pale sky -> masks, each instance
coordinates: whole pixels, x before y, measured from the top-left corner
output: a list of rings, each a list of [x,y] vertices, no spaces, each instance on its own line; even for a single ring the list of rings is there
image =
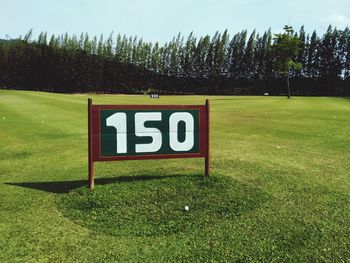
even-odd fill
[[[47,31],[49,35],[53,34],[61,34],[66,32],[78,35],[82,32],[88,32],[90,36],[98,35],[102,33],[107,37],[111,31],[129,35],[137,35],[147,41],[158,41],[162,43],[170,40],[180,32],[186,37],[192,30],[196,36],[202,36],[208,34],[212,35],[218,30],[222,32],[227,28],[231,35],[245,29],[250,32],[254,29],[262,33],[270,27],[274,33],[280,31],[285,24],[291,24],[295,29],[299,29],[301,25],[305,25],[306,32],[310,32],[315,29],[320,33],[324,33],[329,23],[341,29],[350,24],[350,0],[201,0],[75,0],[0,0],[0,38],[8,37],[13,38],[26,34],[31,27],[36,37],[40,31]]]

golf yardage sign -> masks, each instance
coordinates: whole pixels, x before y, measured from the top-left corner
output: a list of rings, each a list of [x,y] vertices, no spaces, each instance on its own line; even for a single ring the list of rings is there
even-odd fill
[[[94,186],[94,162],[103,161],[137,160],[148,159],[183,158],[205,157],[205,175],[209,176],[209,104],[207,100],[205,105],[93,105],[91,98],[88,101],[88,124],[89,158],[89,186],[92,190]]]

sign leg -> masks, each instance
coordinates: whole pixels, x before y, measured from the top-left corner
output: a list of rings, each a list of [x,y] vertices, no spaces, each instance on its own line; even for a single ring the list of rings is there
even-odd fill
[[[93,156],[93,151],[92,146],[93,148],[92,139],[92,112],[91,114],[92,108],[92,100],[90,97],[88,100],[88,176],[89,186],[90,190],[93,190],[94,186],[94,167]]]
[[[92,190],[94,189],[94,162],[90,162],[89,160],[89,189]]]
[[[207,125],[206,130],[207,135],[206,136],[207,140],[206,145],[207,146],[205,160],[205,176],[208,177],[209,177],[210,171],[210,110],[209,101],[207,98],[206,103],[206,117]]]

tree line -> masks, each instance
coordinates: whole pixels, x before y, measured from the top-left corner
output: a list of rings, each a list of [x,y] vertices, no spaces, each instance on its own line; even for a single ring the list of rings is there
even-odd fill
[[[41,32],[35,40],[31,31],[15,39],[0,40],[0,89],[24,89],[57,92],[98,92],[131,93],[157,92],[171,94],[263,94],[267,92],[274,95],[286,94],[285,85],[281,76],[274,69],[273,65],[277,55],[274,48],[276,40],[270,29],[261,34],[254,31],[248,34],[247,29],[230,36],[227,30],[222,33],[216,32],[214,36],[197,37],[192,33],[185,37],[179,34],[170,41],[164,44],[146,42],[141,38],[110,34],[106,39],[103,35],[91,38],[86,32],[79,36],[66,34],[48,37],[46,32]],[[300,51],[294,59],[302,68],[290,71],[292,93],[296,95],[350,95],[350,28],[342,30],[329,26],[326,32],[321,37],[315,31],[309,36],[302,26],[298,32],[293,32],[293,36],[299,39]]]

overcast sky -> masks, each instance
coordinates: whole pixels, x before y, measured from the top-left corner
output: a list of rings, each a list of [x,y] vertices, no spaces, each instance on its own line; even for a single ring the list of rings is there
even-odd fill
[[[230,35],[247,28],[250,32],[256,28],[258,32],[262,32],[270,27],[274,33],[280,31],[284,24],[290,24],[297,30],[301,25],[305,25],[306,31],[310,32],[314,29],[323,34],[330,23],[341,29],[350,24],[350,0],[201,0],[84,0],[0,0],[0,38],[10,37],[14,38],[24,34],[32,27],[35,35],[42,31],[46,31],[50,34],[61,34],[67,32],[71,34],[79,34],[86,31],[92,36],[102,33],[106,36],[111,32],[138,36],[147,41],[159,41],[163,43],[169,40],[179,32],[187,36],[192,30],[197,37],[207,34],[213,35],[218,30],[222,32],[228,28]]]

